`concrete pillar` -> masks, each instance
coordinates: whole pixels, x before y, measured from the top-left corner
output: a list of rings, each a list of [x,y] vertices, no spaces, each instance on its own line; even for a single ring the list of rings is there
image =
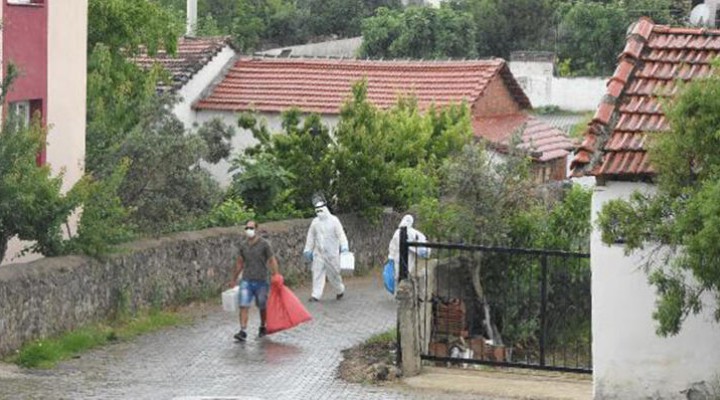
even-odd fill
[[[421,370],[420,345],[418,335],[417,306],[417,294],[415,286],[410,278],[405,280],[400,281],[396,290],[396,298],[398,301],[398,328],[401,341],[401,365],[404,377],[408,377],[418,375]]]
[[[194,37],[196,33],[197,25],[197,0],[187,0],[186,7],[186,36],[190,37]]]

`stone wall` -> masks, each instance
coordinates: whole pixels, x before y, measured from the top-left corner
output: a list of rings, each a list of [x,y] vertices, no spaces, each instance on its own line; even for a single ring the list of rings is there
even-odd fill
[[[75,256],[47,258],[24,264],[12,264],[0,268],[0,355],[9,353],[28,341],[57,334],[88,324],[104,320],[120,309],[132,310],[151,305],[165,306],[212,291],[218,293],[231,276],[242,231],[235,227],[181,233],[157,239],[141,240],[125,246],[116,253],[102,260]],[[356,275],[383,264],[387,256],[387,246],[400,217],[392,213],[384,213],[374,225],[357,216],[340,216],[356,259]],[[282,273],[296,281],[307,281],[310,273],[301,256],[310,219],[267,223],[260,226],[260,234],[270,240],[276,252]]]

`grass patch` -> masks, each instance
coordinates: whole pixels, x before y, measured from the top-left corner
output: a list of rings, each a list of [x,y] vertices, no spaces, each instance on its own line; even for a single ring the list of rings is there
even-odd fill
[[[43,339],[28,343],[18,350],[17,354],[9,358],[9,361],[26,368],[52,368],[59,362],[73,357],[85,351],[119,340],[126,340],[136,336],[188,322],[189,318],[178,313],[157,311],[147,311],[132,317],[126,318],[112,324],[101,324],[81,328],[64,334],[55,338]]]
[[[592,120],[594,112],[584,113],[581,121],[571,127],[568,134],[572,138],[581,139],[588,127],[588,125]]]
[[[394,328],[390,330],[373,336],[366,340],[365,345],[383,344],[392,343],[396,342],[397,338],[397,330]]]
[[[550,105],[546,106],[535,107],[531,112],[536,115],[576,115],[583,114],[583,112],[574,111],[570,110],[563,109],[558,106],[554,105]]]

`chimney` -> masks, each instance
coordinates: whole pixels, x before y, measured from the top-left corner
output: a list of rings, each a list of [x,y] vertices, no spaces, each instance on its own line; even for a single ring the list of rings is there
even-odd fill
[[[197,0],[187,0],[186,15],[187,15],[186,26],[186,36],[190,37],[194,37],[196,32],[197,24]]]
[[[709,7],[709,16],[708,27],[714,28],[718,26],[718,12],[718,8],[720,2],[717,0],[705,0],[705,4]]]

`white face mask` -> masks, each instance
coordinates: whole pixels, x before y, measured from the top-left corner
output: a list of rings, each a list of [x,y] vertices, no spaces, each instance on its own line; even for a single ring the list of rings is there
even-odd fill
[[[255,235],[255,230],[253,229],[245,229],[245,233],[248,238],[253,238]]]

